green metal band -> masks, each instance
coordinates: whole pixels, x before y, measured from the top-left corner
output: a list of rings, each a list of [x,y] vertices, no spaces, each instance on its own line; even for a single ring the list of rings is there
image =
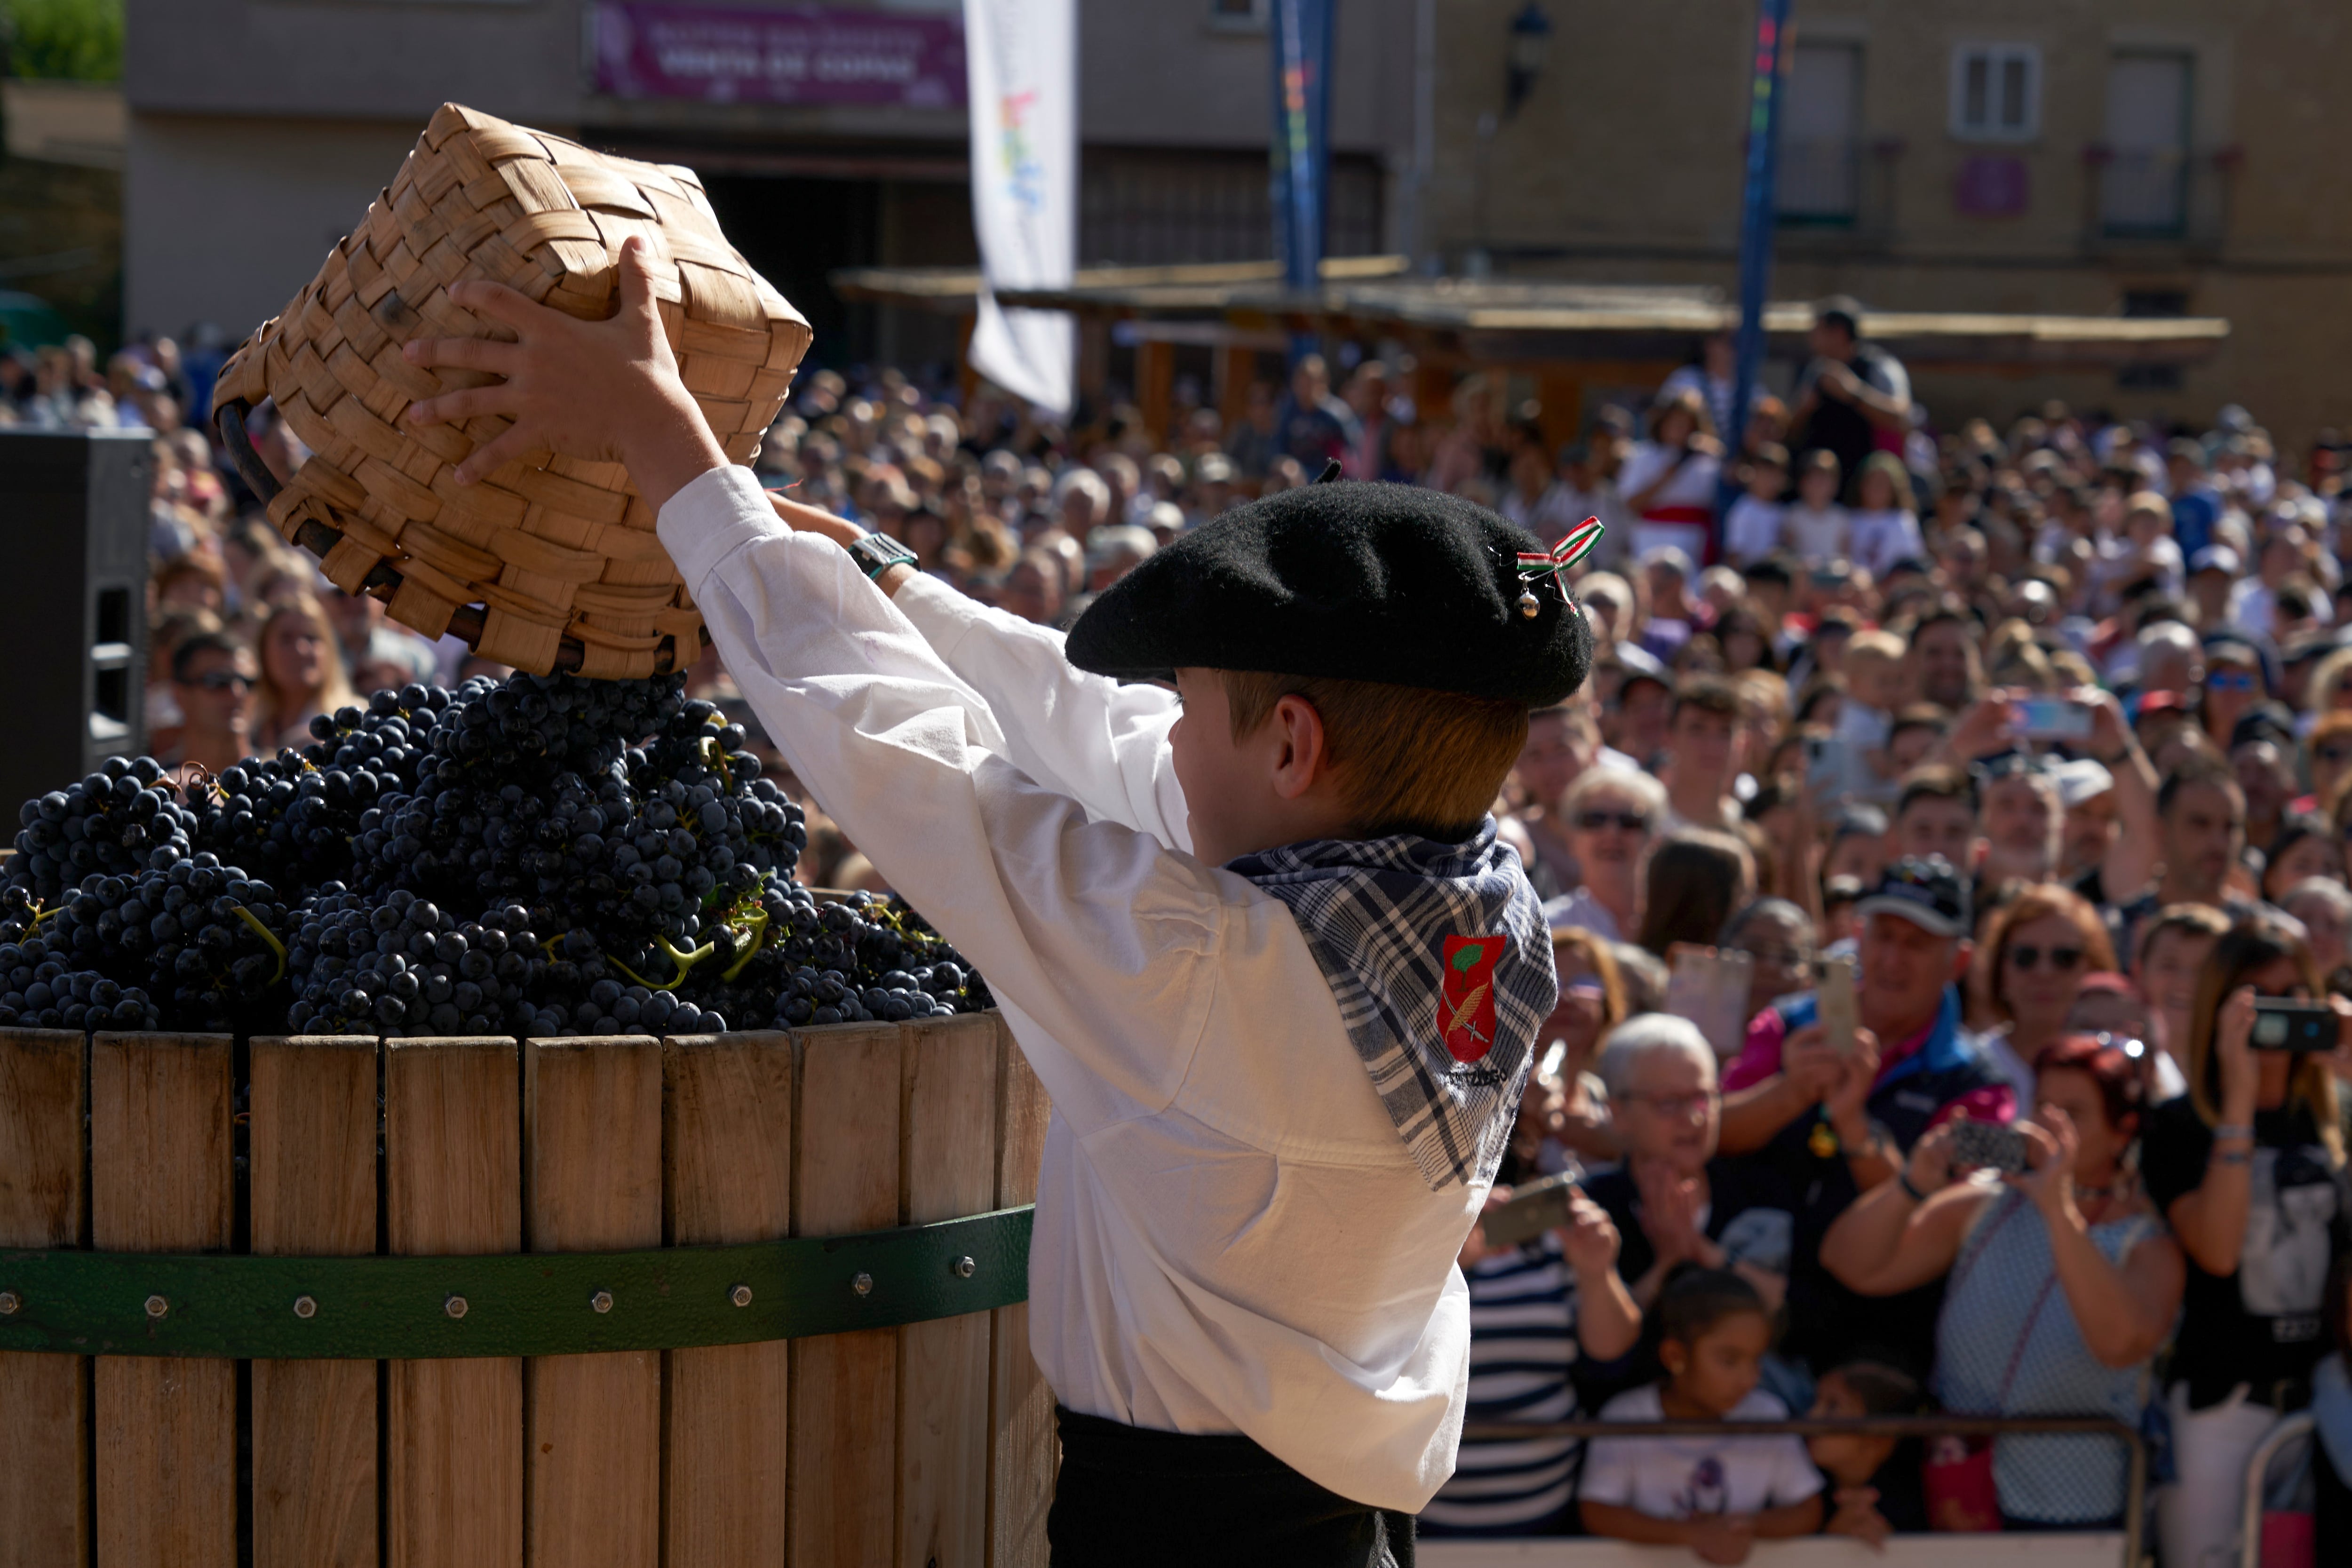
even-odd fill
[[[844,1237],[610,1253],[334,1258],[0,1250],[0,1350],[90,1354],[194,1356],[242,1359],[417,1359],[547,1355],[758,1342],[901,1325],[989,1310],[1025,1300],[1032,1206],[932,1224]]]

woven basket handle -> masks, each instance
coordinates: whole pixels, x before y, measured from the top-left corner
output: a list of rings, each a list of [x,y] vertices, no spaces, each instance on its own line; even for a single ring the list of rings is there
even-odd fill
[[[244,423],[250,408],[243,399],[235,399],[222,405],[215,413],[215,425],[242,480],[266,506],[274,501],[283,488],[253,447]]]

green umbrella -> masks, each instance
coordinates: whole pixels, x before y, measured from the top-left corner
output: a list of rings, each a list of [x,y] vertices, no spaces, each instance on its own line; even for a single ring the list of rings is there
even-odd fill
[[[0,340],[12,346],[32,347],[62,344],[74,329],[48,302],[33,294],[21,291],[0,289]]]

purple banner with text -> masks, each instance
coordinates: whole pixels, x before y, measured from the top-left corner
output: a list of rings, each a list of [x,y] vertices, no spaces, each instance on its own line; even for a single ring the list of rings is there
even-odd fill
[[[651,0],[599,0],[595,6],[597,90],[615,96],[729,102],[902,105],[930,108],[959,108],[966,102],[964,41],[961,17],[813,6],[747,9]]]

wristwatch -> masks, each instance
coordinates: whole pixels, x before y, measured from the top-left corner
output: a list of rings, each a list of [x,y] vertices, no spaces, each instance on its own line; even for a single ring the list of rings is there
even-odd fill
[[[850,542],[845,547],[870,580],[876,579],[889,567],[899,564],[919,565],[919,557],[902,543],[880,532],[869,532]]]

